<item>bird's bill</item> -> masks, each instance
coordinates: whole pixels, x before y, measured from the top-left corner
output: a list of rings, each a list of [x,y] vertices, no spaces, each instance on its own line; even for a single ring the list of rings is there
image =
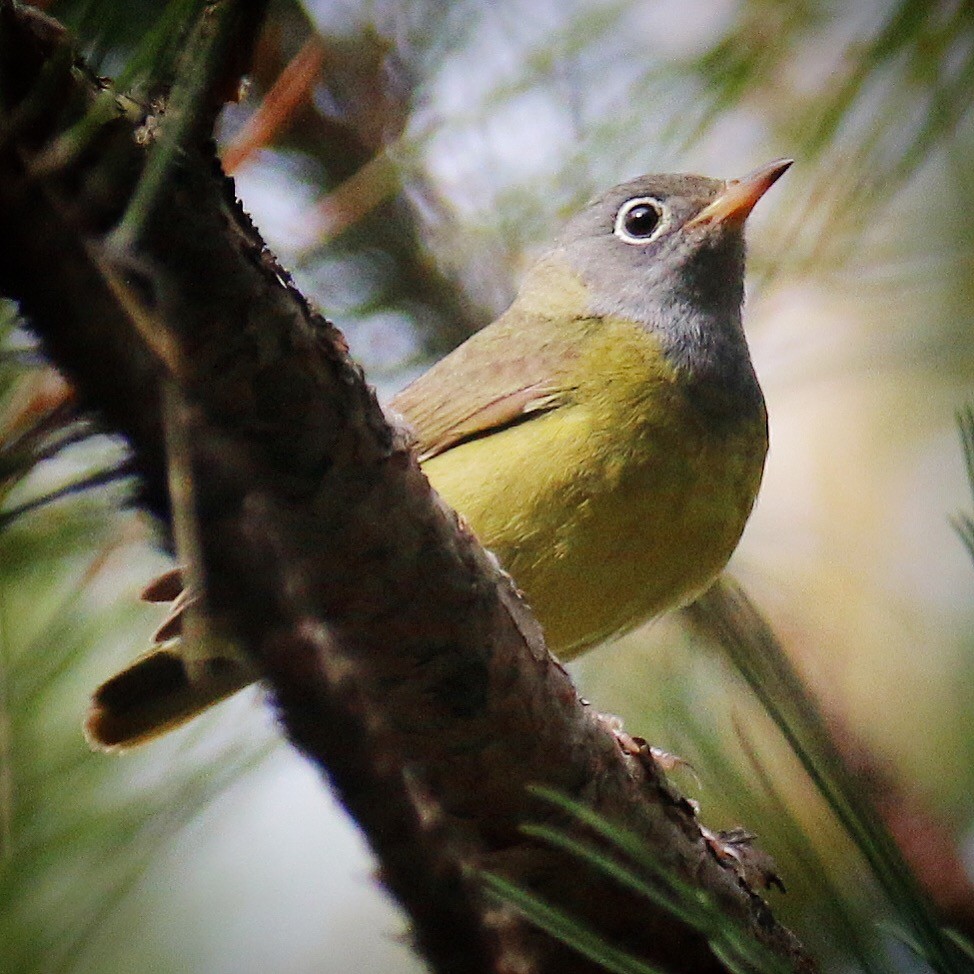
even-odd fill
[[[794,162],[789,159],[779,159],[762,166],[740,179],[728,181],[723,191],[697,215],[685,225],[689,228],[699,225],[720,223],[732,225],[742,225],[758,201],[777,180]]]

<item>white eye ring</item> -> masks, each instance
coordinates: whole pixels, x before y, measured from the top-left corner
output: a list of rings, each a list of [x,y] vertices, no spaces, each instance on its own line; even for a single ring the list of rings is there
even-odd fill
[[[650,196],[628,199],[620,208],[617,214],[614,226],[614,234],[627,244],[643,246],[656,239],[669,223],[669,210],[657,199]],[[638,215],[633,212],[640,208],[656,213],[656,222],[647,227],[645,233],[641,235],[633,224]]]

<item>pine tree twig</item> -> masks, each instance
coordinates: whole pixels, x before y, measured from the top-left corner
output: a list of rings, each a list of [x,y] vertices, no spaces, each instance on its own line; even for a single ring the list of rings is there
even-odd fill
[[[222,159],[225,172],[231,175],[259,150],[269,144],[276,134],[290,123],[297,107],[310,98],[311,90],[321,70],[325,52],[320,38],[312,35],[287,65],[263,99],[254,115],[224,151]]]
[[[288,735],[332,781],[380,856],[385,877],[413,919],[416,939],[437,971],[590,972],[593,965],[539,931],[497,916],[496,908],[464,879],[467,864],[505,878],[582,920],[607,941],[671,972],[718,972],[724,967],[704,935],[661,909],[645,906],[603,874],[521,832],[529,820],[573,828],[527,790],[535,782],[574,798],[645,839],[665,869],[703,891],[748,933],[800,971],[814,970],[811,959],[755,892],[712,854],[691,805],[669,785],[651,758],[620,746],[620,736],[582,702],[508,579],[430,489],[402,431],[389,425],[336,328],[311,310],[243,212],[203,136],[181,144],[126,250],[104,247],[104,237],[127,207],[152,150],[124,113],[103,129],[73,171],[32,174],[29,159],[95,98],[95,82],[62,50],[67,41],[37,38],[10,0],[0,0],[0,106],[17,106],[46,65],[56,64],[31,126],[0,145],[0,290],[15,298],[52,357],[78,387],[81,402],[127,439],[143,484],[142,505],[170,522],[160,388],[164,378],[178,386],[189,445],[198,540],[211,624],[232,636],[266,676]],[[78,187],[110,187],[98,196]]]

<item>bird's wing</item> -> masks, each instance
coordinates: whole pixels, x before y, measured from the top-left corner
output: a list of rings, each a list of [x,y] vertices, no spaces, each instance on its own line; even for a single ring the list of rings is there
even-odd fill
[[[491,326],[490,349],[478,333],[402,391],[392,400],[391,407],[402,415],[413,429],[419,460],[425,461],[463,442],[542,414],[563,404],[571,392],[559,378],[565,363],[565,350],[546,345],[533,349],[520,348],[515,334],[506,335],[498,329],[499,322]]]

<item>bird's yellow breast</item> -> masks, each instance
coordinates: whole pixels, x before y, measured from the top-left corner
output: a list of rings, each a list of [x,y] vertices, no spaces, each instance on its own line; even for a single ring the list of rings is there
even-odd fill
[[[433,487],[465,517],[483,544],[497,555],[523,592],[544,628],[550,648],[567,659],[670,608],[686,603],[706,588],[725,565],[740,538],[760,483],[767,443],[765,413],[715,426],[694,404],[684,377],[671,368],[647,330],[625,321],[602,320],[579,336],[571,373],[575,383],[557,409],[456,446],[423,464]]]

